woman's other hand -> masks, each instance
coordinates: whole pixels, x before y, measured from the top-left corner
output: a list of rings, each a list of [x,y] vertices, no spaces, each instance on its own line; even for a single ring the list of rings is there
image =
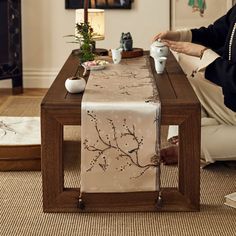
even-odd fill
[[[166,32],[162,32],[158,34],[155,37],[154,35],[153,41],[156,41],[160,39],[161,40],[165,39],[166,40],[179,41],[180,39],[180,32],[176,31],[164,31]]]
[[[201,57],[203,53],[203,52],[206,48],[206,47],[199,44],[189,43],[191,42],[179,42],[168,40],[162,40],[170,49],[174,51],[179,53],[183,53],[187,55],[198,57]]]

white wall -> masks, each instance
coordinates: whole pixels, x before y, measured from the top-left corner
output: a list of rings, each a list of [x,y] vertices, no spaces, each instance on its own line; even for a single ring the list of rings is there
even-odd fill
[[[197,28],[203,26],[207,26],[212,23],[217,19],[225,14],[232,6],[232,0],[207,0],[207,6],[203,17],[201,17],[198,11],[194,12],[192,11],[191,7],[189,7],[186,1],[173,1],[172,14],[173,15],[172,20],[172,29],[193,28]]]
[[[23,48],[24,87],[49,87],[51,83],[73,48],[77,48],[77,45],[65,43],[71,39],[62,37],[74,33],[74,18],[75,20],[74,10],[66,10],[64,6],[64,0],[22,0],[22,26]],[[108,48],[118,47],[121,33],[130,31],[133,37],[135,47],[141,47],[148,50],[152,38],[156,33],[169,27],[169,1],[165,0],[134,0],[131,10],[106,10],[105,15],[105,40],[97,43],[97,47]],[[5,81],[0,81],[0,87],[10,87],[10,80]]]
[[[152,38],[156,33],[162,30],[165,30],[169,28],[169,1],[165,0],[135,0],[132,6],[132,10],[110,10],[105,12],[105,32],[106,36],[105,40],[98,44],[98,46],[108,48],[118,47],[121,33],[130,31],[132,35],[134,42],[134,47],[141,47],[145,49],[149,48]]]

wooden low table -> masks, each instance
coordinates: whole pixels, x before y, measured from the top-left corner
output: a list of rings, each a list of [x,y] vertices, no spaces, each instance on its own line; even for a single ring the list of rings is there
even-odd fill
[[[152,58],[150,58],[152,71],[157,83],[162,104],[161,125],[179,125],[179,183],[178,188],[163,188],[162,193],[163,202],[162,207],[158,207],[156,202],[157,192],[114,193],[83,193],[83,200],[86,208],[82,209],[79,203],[80,192],[80,188],[64,188],[64,181],[63,152],[63,126],[68,125],[81,125],[81,106],[82,94],[68,94],[65,89],[64,84],[66,78],[78,74],[82,74],[83,70],[79,65],[79,60],[75,55],[71,54],[44,98],[41,105],[42,158],[43,196],[43,208],[44,212],[117,212],[140,211],[197,211],[200,207],[200,104],[187,79],[172,54],[168,58],[165,72],[161,75],[156,74]]]

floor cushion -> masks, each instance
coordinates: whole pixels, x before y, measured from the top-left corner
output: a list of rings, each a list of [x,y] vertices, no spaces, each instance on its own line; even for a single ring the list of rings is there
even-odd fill
[[[0,116],[0,171],[17,170],[40,170],[41,156],[41,147],[40,124],[40,117],[18,117]]]

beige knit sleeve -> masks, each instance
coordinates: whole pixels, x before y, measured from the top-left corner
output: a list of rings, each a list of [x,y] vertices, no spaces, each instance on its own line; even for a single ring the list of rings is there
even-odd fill
[[[200,61],[200,65],[199,66],[198,71],[204,71],[206,67],[219,57],[220,57],[219,55],[212,50],[210,49],[206,49],[208,50],[205,50],[202,57]]]
[[[192,34],[191,30],[178,30],[179,33],[180,31],[180,40],[178,41],[187,42],[191,42],[192,40]]]

